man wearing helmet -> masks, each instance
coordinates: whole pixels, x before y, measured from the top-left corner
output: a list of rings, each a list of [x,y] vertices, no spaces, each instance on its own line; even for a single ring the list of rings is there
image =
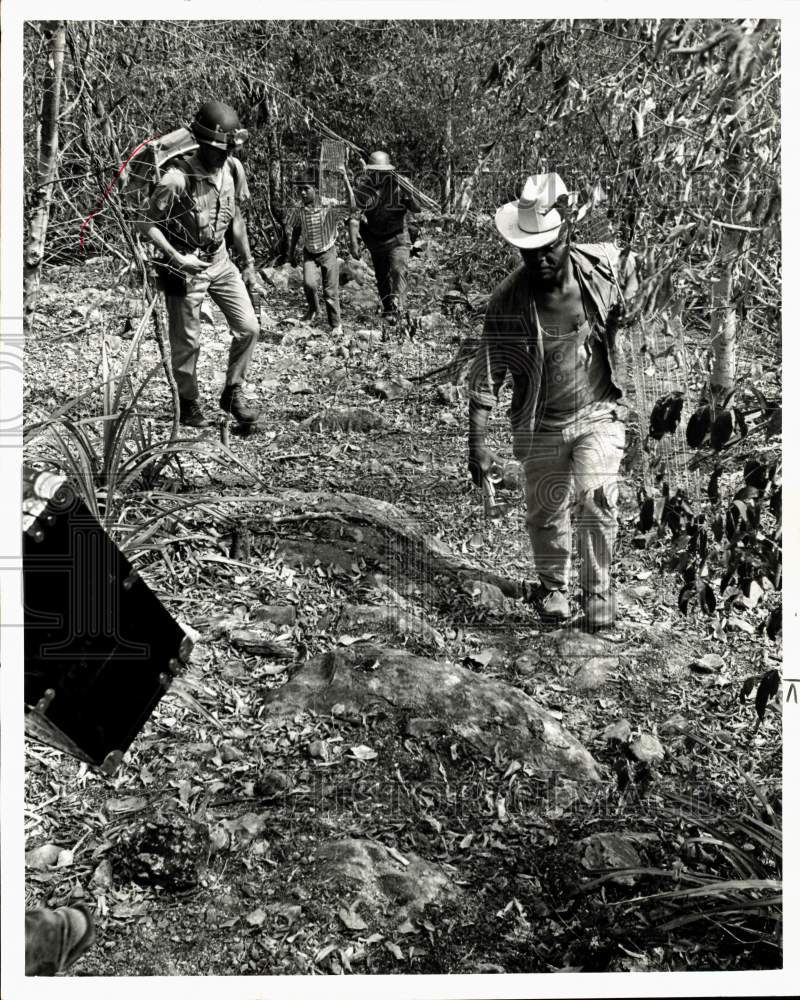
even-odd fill
[[[139,228],[163,254],[162,272],[168,318],[173,371],[178,386],[181,424],[193,427],[205,427],[206,421],[199,404],[196,368],[200,350],[201,306],[207,292],[225,315],[232,335],[226,378],[219,406],[242,424],[253,424],[260,414],[244,400],[242,385],[260,330],[250,295],[265,294],[256,274],[241,206],[250,197],[242,163],[231,155],[247,138],[234,109],[215,100],[202,105],[190,127],[199,147],[167,169],[147,200]],[[224,235],[230,227],[233,245],[245,264],[241,275],[229,257]]]
[[[359,232],[371,255],[384,315],[392,318],[405,311],[407,288],[407,273],[411,242],[406,214],[420,211],[421,207],[411,193],[399,183],[398,177],[387,153],[382,151],[371,153],[354,190],[354,196],[358,210],[363,216],[360,221],[357,213],[352,216],[349,224],[351,252],[358,260],[357,236]]]

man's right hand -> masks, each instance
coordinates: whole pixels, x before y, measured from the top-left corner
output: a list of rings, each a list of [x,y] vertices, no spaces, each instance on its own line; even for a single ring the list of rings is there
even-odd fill
[[[476,486],[481,487],[485,478],[493,468],[500,465],[498,457],[483,441],[474,444],[470,444],[468,464],[471,477]]]
[[[201,261],[195,254],[179,254],[174,259],[175,263],[179,269],[185,273],[193,275],[199,274],[206,270],[210,265],[210,263]]]

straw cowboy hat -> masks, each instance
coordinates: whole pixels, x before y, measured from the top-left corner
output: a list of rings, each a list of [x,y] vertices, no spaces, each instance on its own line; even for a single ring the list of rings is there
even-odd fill
[[[578,194],[569,192],[557,172],[528,176],[519,200],[501,206],[496,212],[495,224],[502,237],[514,246],[525,249],[534,249],[546,246],[556,241],[564,218],[559,210],[574,205]],[[579,221],[586,213],[588,206],[584,206],[578,213],[575,221]]]

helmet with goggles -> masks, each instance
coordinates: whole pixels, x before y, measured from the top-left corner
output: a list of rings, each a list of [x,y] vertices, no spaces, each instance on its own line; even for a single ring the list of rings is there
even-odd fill
[[[199,109],[190,127],[195,138],[199,143],[209,145],[221,150],[230,151],[242,146],[248,137],[247,129],[241,128],[238,116],[234,109],[222,102],[212,101],[203,104]]]

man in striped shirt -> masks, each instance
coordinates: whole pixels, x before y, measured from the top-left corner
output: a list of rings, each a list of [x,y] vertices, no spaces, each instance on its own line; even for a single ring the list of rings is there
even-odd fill
[[[303,241],[303,280],[308,309],[303,318],[304,322],[312,322],[318,313],[317,280],[317,268],[321,272],[323,292],[328,321],[333,335],[337,336],[342,334],[338,288],[339,270],[335,241],[339,219],[349,215],[356,207],[351,185],[345,168],[341,167],[339,172],[343,176],[349,198],[349,205],[331,198],[321,196],[318,190],[316,173],[312,170],[305,170],[295,181],[301,201],[295,216],[289,258],[294,262],[296,246],[301,233]]]

